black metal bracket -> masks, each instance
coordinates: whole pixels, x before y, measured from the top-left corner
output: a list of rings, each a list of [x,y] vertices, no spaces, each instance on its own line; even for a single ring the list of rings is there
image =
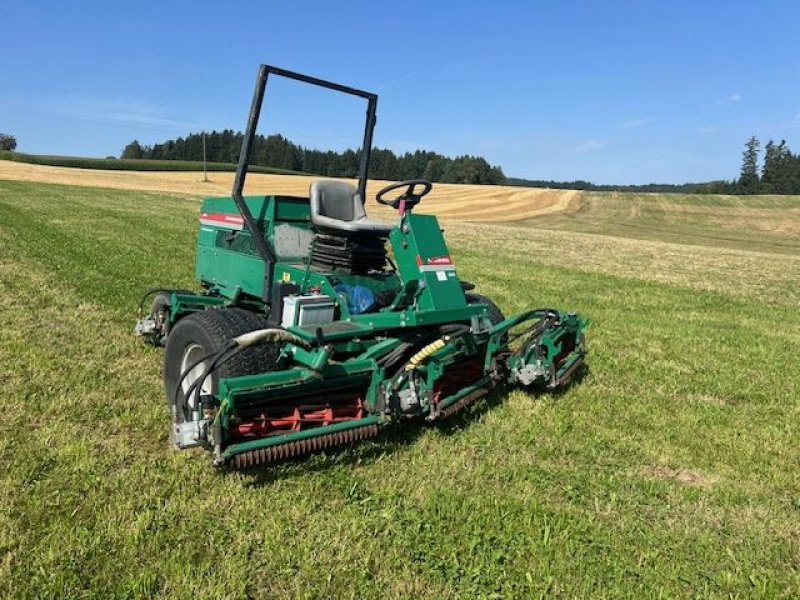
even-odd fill
[[[260,64],[253,96],[232,190],[232,197],[238,208],[253,239],[259,254],[266,263],[265,280],[269,283],[272,279],[272,271],[276,259],[274,250],[264,234],[259,229],[256,221],[244,200],[243,191],[267,83],[268,76],[272,74],[363,98],[368,102],[360,161],[358,190],[362,203],[366,201],[366,188],[374,128],[376,123],[377,95],[372,93],[272,66]],[[263,299],[267,304],[271,303],[271,299],[266,293]]]

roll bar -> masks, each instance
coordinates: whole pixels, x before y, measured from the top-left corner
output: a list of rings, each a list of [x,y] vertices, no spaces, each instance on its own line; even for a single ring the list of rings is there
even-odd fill
[[[374,127],[376,123],[377,94],[372,93],[265,64],[260,64],[255,87],[232,190],[232,196],[249,230],[259,253],[267,265],[265,272],[265,301],[269,302],[269,296],[266,292],[272,275],[272,267],[276,259],[274,251],[266,237],[258,228],[255,220],[244,200],[243,191],[267,83],[270,74],[271,74],[367,99],[367,111],[360,160],[358,189],[362,203],[366,201],[366,188]]]

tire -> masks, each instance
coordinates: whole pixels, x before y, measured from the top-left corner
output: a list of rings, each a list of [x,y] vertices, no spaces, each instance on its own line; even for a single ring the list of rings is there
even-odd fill
[[[465,298],[468,305],[481,304],[485,304],[489,307],[488,316],[493,326],[496,325],[506,319],[499,307],[489,298],[473,292],[465,292]]]
[[[505,316],[497,305],[488,297],[472,292],[465,292],[465,297],[468,305],[479,304],[486,304],[488,307],[488,317],[493,326],[505,320]],[[501,343],[502,347],[507,347],[508,335],[506,332],[501,338]]]
[[[158,314],[161,311],[165,311],[169,310],[170,304],[170,293],[164,292],[158,292],[154,298],[151,306],[151,310],[150,314],[154,316]]]
[[[193,313],[181,319],[172,329],[167,340],[164,358],[164,382],[168,406],[172,406],[175,399],[175,390],[184,369],[187,365],[210,353],[220,350],[234,338],[244,333],[268,327],[266,317],[253,312],[237,308],[221,308]],[[274,368],[280,351],[280,343],[267,343],[246,348],[219,365],[209,378],[211,387],[204,385],[204,393],[214,393],[218,388],[218,382],[220,378],[257,374],[270,371]],[[200,378],[208,363],[204,362],[185,379],[177,396],[179,422],[184,420],[183,409],[186,393],[192,381]]]
[[[171,293],[188,294],[194,294],[190,290],[178,289],[170,292],[164,291],[158,292],[154,297],[151,307],[150,314],[156,321],[158,325],[159,335],[154,338],[153,344],[157,346],[164,346],[173,325],[169,319],[171,304]]]

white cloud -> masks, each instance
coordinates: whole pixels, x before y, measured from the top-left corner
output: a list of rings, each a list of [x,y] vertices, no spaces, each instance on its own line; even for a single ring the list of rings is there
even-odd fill
[[[650,117],[648,118],[642,118],[634,120],[623,122],[621,125],[622,128],[634,128],[642,126],[656,121],[655,118]]]
[[[90,95],[70,94],[40,99],[36,104],[39,111],[45,114],[66,118],[93,122],[133,126],[148,129],[173,131],[177,130],[184,131],[198,128],[197,124],[173,118],[170,110],[165,107],[157,105],[146,99],[125,97],[106,98]]]
[[[717,130],[715,127],[703,126],[696,128],[696,132],[702,134],[707,134],[716,132]]]
[[[733,103],[741,101],[741,95],[737,92],[735,92],[728,97],[723,99],[719,99],[714,102],[714,106],[721,106],[728,103]]]
[[[597,151],[604,148],[608,145],[606,142],[592,139],[582,142],[568,149],[569,154],[583,154]]]

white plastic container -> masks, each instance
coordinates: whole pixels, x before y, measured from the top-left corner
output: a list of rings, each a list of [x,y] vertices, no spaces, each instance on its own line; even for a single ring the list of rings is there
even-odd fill
[[[323,295],[293,295],[284,297],[281,327],[288,327],[293,325],[304,326],[320,325],[332,322],[334,318],[335,301],[331,298]]]

